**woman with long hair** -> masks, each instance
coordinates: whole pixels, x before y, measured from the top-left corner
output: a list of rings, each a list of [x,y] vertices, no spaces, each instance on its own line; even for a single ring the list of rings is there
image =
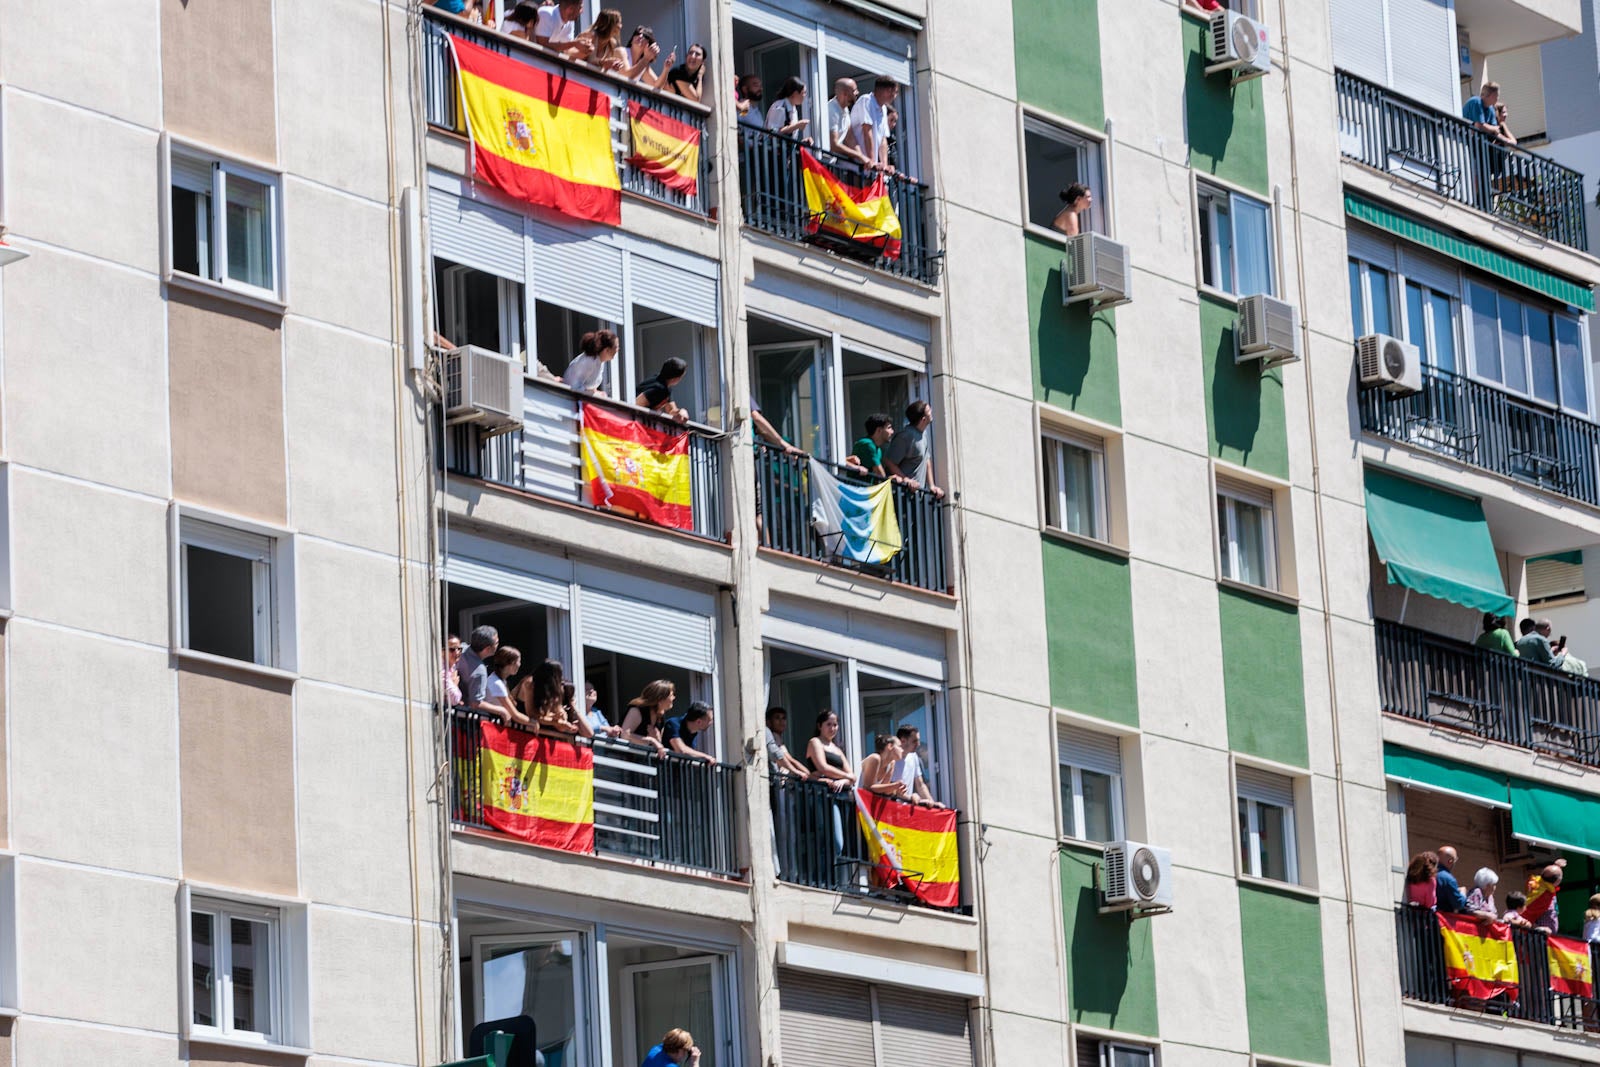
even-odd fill
[[[893,734],[876,735],[874,752],[863,759],[857,785],[871,792],[910,801],[906,784],[894,778],[893,773],[896,762],[904,758],[904,748],[899,738]]]
[[[651,88],[660,89],[665,85],[667,72],[675,65],[677,53],[675,48],[665,58],[660,74],[653,69],[653,62],[660,53],[653,29],[648,26],[640,25],[635,28],[629,38],[627,48],[630,65],[625,74]]]
[[[622,724],[622,740],[653,748],[659,755],[665,755],[667,751],[661,735],[661,724],[666,714],[674,706],[676,698],[675,684],[668,680],[655,680],[646,685],[639,696],[630,700]]]
[[[484,692],[485,702],[502,710],[500,713],[503,721],[527,724],[530,720],[519,709],[511,697],[507,681],[519,670],[521,662],[521,652],[513,646],[501,644],[489,662],[489,673]]]
[[[667,74],[666,79],[672,91],[683,98],[696,102],[701,102],[703,78],[705,71],[705,48],[699,44],[693,44],[687,50],[684,62],[672,68]]]
[[[1436,878],[1439,868],[1439,858],[1436,852],[1426,851],[1415,855],[1410,862],[1405,877],[1405,904],[1431,908],[1435,907],[1437,902],[1437,887]]]
[[[629,67],[628,53],[621,41],[622,15],[618,9],[603,9],[588,30],[579,37],[588,41],[592,49],[587,61],[605,71],[622,72]]]
[[[617,334],[608,328],[585,332],[580,340],[579,352],[569,364],[561,377],[562,383],[575,392],[592,394],[598,392],[606,366],[618,355],[619,341]]]
[[[831,788],[838,791],[850,786],[855,781],[855,774],[848,759],[837,743],[839,720],[837,714],[830,709],[823,709],[818,715],[816,721],[816,732],[807,745],[807,757],[812,767],[812,778],[826,780]]]
[[[799,77],[790,76],[782,85],[774,101],[767,111],[766,128],[771,132],[811,145],[812,139],[802,135],[810,120],[800,115],[806,96],[806,85]]]

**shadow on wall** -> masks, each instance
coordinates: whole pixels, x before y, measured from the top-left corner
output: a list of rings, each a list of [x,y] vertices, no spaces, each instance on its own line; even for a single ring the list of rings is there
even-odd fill
[[[1220,452],[1236,451],[1243,457],[1238,461],[1247,465],[1262,421],[1262,396],[1264,383],[1279,373],[1275,371],[1262,374],[1259,361],[1235,363],[1237,325],[1231,324],[1219,332],[1211,382],[1214,437]]]
[[[1065,306],[1061,303],[1062,282],[1060,265],[1050,270],[1046,284],[1039,296],[1037,345],[1040,353],[1039,384],[1047,401],[1075,410],[1084,393],[1085,380],[1090,368],[1096,330],[1102,330],[1115,337],[1115,325],[1110,312],[1094,313],[1087,301]]]
[[[1102,930],[1102,936],[1096,938],[1098,952],[1072,951],[1070,984],[1072,1007],[1076,1018],[1081,1019],[1086,1015],[1108,1018],[1114,1028],[1129,981],[1131,945],[1125,935],[1122,939],[1122,953],[1114,950],[1115,927],[1128,927],[1128,920],[1121,915],[1103,916],[1099,914],[1100,892],[1091,885],[1078,888],[1074,929],[1080,933],[1093,929]]]
[[[1207,64],[1202,37],[1200,49],[1189,48],[1185,87],[1185,122],[1190,150],[1191,164],[1200,170],[1216,173],[1218,163],[1226,154],[1235,126],[1234,87],[1229,79],[1221,76],[1211,77],[1204,72]]]

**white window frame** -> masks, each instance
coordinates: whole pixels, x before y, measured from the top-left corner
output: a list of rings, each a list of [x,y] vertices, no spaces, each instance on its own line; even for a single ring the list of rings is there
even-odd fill
[[[304,900],[248,893],[186,881],[180,885],[179,902],[182,919],[179,942],[181,1033],[187,1040],[210,1045],[272,1049],[298,1055],[309,1055],[312,1044],[309,975],[310,945],[308,905]],[[272,972],[270,989],[272,1026],[271,1034],[231,1030],[231,1005],[223,995],[213,1001],[215,1016],[222,1025],[201,1026],[194,1023],[192,914],[196,911],[268,922]],[[230,941],[227,946],[214,945],[214,969],[220,974],[222,963],[231,953],[231,939],[220,935],[221,921],[213,932],[215,942]]]
[[[1120,1034],[1114,1031],[1088,1026],[1074,1025],[1069,1036],[1069,1046],[1075,1067],[1104,1067],[1108,1060],[1107,1049],[1121,1049],[1130,1051],[1147,1052],[1151,1055],[1151,1067],[1160,1067],[1163,1061],[1162,1043],[1159,1039]],[[1096,1041],[1098,1054],[1092,1063],[1082,1063],[1077,1056],[1078,1045],[1085,1038]]]
[[[242,161],[198,144],[176,140],[167,135],[164,139],[163,231],[164,275],[167,281],[210,289],[220,289],[279,309],[286,300],[285,229],[281,173]],[[267,231],[271,246],[271,285],[264,287],[228,277],[226,189],[229,174],[261,185],[266,189],[268,210],[272,216]],[[206,251],[212,275],[195,275],[175,269],[171,207],[171,190],[174,185],[210,195],[210,240]],[[178,179],[173,164],[173,156],[211,167],[211,189],[201,189]]]
[[[1036,403],[1034,410],[1035,438],[1039,443],[1035,484],[1038,497],[1038,528],[1044,534],[1122,556],[1127,554],[1127,510],[1123,435],[1119,429],[1050,405]],[[1099,532],[1093,537],[1072,533],[1052,523],[1050,495],[1058,490],[1051,480],[1050,453],[1056,442],[1087,449],[1098,454],[1095,472],[1096,509]]]
[[[1110,510],[1107,495],[1106,448],[1103,440],[1068,428],[1046,424],[1041,434],[1044,510],[1042,520],[1046,528],[1062,533],[1095,541],[1110,542]],[[1063,525],[1068,503],[1064,461],[1067,449],[1076,449],[1088,454],[1091,460],[1090,509],[1094,529],[1088,533],[1070,531]]]
[[[1263,208],[1266,214],[1267,259],[1266,270],[1268,285],[1267,295],[1277,296],[1278,287],[1278,238],[1276,212],[1273,202],[1231,187],[1215,180],[1195,178],[1196,242],[1195,243],[1197,280],[1201,288],[1236,300],[1254,294],[1238,291],[1238,256],[1237,205],[1243,200]],[[1227,219],[1230,238],[1227,287],[1216,283],[1220,278],[1222,265],[1215,237],[1219,226],[1218,201],[1225,198],[1228,204]],[[1199,220],[1203,212],[1207,223],[1206,231],[1213,235],[1208,248],[1202,241]],[[1213,280],[1205,280],[1208,266]]]
[[[1443,297],[1450,305],[1454,328],[1453,369],[1447,373],[1462,375],[1465,369],[1466,350],[1463,338],[1464,308],[1460,296],[1435,288],[1422,279],[1400,274],[1397,279],[1402,293],[1399,300],[1401,315],[1396,321],[1400,325],[1402,338],[1410,342],[1412,332],[1410,319],[1409,288],[1414,285],[1421,291],[1423,320],[1421,327],[1425,344],[1418,346],[1421,355],[1429,367],[1439,370],[1437,318],[1432,297]]]
[[[1360,292],[1352,295],[1358,301],[1361,310],[1362,328],[1357,334],[1357,338],[1378,332],[1373,311],[1374,306],[1371,278],[1372,271],[1382,272],[1389,280],[1389,318],[1391,325],[1404,329],[1403,315],[1397,305],[1396,287],[1404,282],[1393,264],[1375,263],[1356,253],[1348,255],[1348,263],[1357,267]]]
[[[1058,796],[1061,792],[1059,786],[1062,782],[1069,783],[1072,797],[1072,811],[1064,809],[1060,813],[1060,837],[1065,840],[1102,844],[1106,843],[1088,837],[1082,783],[1083,768],[1066,761],[1060,746],[1059,731],[1061,725],[1093,733],[1076,719],[1057,719],[1056,762],[1058,777]],[[1126,785],[1125,773],[1120,771],[1108,776],[1111,780],[1112,833],[1110,841],[1120,841],[1128,838],[1124,796]],[[1122,735],[1104,734],[1118,745],[1120,757]]]
[[[1550,309],[1531,294],[1509,293],[1487,279],[1469,276],[1465,280],[1458,314],[1461,320],[1463,358],[1467,359],[1471,377],[1518,399],[1540,407],[1568,412],[1587,420],[1600,419],[1600,411],[1596,413],[1589,327],[1584,315]],[[1479,373],[1476,331],[1471,320],[1472,307],[1469,298],[1472,284],[1494,293],[1496,309],[1496,343],[1501,365],[1501,378],[1497,380]],[[1532,394],[1531,340],[1528,322],[1530,312],[1541,314],[1551,319],[1555,377],[1559,400],[1557,406]],[[1561,386],[1560,352],[1555,319],[1563,317],[1575,319],[1582,354],[1587,410],[1581,410],[1568,404]],[[1518,335],[1520,345],[1516,355],[1523,369],[1523,376],[1528,385],[1526,391],[1518,391],[1506,383],[1505,367],[1507,356],[1499,311],[1500,302],[1507,299],[1516,301],[1521,307]]]
[[[218,1022],[214,1025],[204,1025],[194,1021],[194,1003],[190,1007],[190,1033],[272,1045],[283,1043],[281,975],[285,956],[282,945],[281,916],[277,909],[205,897],[193,897],[187,912],[192,935],[193,916],[197,913],[209,915],[213,919],[212,939],[212,1015]],[[266,990],[268,1002],[267,1029],[263,1031],[234,1030],[232,1022],[233,980],[231,922],[236,919],[260,923],[267,927],[268,980]],[[193,967],[192,951],[185,961]]]
[[[1287,802],[1255,792],[1240,779],[1235,768],[1235,803],[1229,817],[1236,818],[1238,806],[1242,802],[1246,807],[1245,838],[1240,841],[1240,875],[1254,879],[1276,882],[1280,881],[1262,872],[1261,827],[1261,808],[1263,804],[1282,809],[1285,873],[1284,884],[1299,886],[1303,884],[1300,875],[1297,805],[1298,783],[1294,777],[1276,770],[1269,770],[1248,765],[1238,765],[1258,774],[1267,774],[1283,779],[1289,788],[1290,797]]]
[[[1219,476],[1216,481],[1216,498],[1225,505],[1219,509],[1217,539],[1219,578],[1243,586],[1265,589],[1271,592],[1280,592],[1283,582],[1278,560],[1279,522],[1274,494],[1264,488],[1230,478]],[[1258,585],[1240,578],[1240,553],[1238,533],[1237,507],[1241,502],[1264,510],[1266,518],[1266,535],[1263,540],[1264,550],[1263,568],[1272,584]]]
[[[176,655],[281,678],[292,678],[298,668],[294,532],[175,502],[169,510],[170,574],[170,649]],[[253,607],[258,616],[254,636],[254,661],[235,659],[190,648],[188,628],[188,547],[192,545],[253,561]],[[251,542],[265,542],[265,553],[255,555]]]
[[[1019,110],[1019,173],[1022,216],[1027,230],[1062,241],[1066,236],[1046,226],[1036,223],[1028,217],[1029,192],[1028,179],[1027,134],[1034,134],[1078,150],[1081,170],[1085,173],[1093,204],[1084,230],[1111,236],[1111,210],[1106,198],[1109,147],[1103,134],[1094,133],[1079,125],[1037,109],[1021,106]]]

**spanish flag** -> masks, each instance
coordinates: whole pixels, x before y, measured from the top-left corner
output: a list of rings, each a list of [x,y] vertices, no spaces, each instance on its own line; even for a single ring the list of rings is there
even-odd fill
[[[1541,875],[1535,875],[1529,878],[1526,887],[1527,902],[1521,911],[1522,916],[1531,923],[1537,923],[1549,910],[1559,890],[1559,885],[1546,882]]]
[[[955,810],[922,807],[863,789],[856,790],[857,809],[870,857],[884,885],[905,887],[918,900],[932,907],[955,908],[960,900],[958,847]]]
[[[530,843],[576,852],[594,852],[594,779],[592,749],[564,739],[523,733],[484,720],[481,725],[479,768],[483,822]]]
[[[1466,996],[1486,1000],[1502,993],[1511,1001],[1516,1001],[1518,992],[1518,966],[1509,925],[1502,923],[1486,923],[1473,916],[1437,913],[1443,943],[1446,973],[1452,989]]]
[[[621,196],[610,132],[611,98],[561,74],[540,70],[452,35],[462,104],[473,149],[474,173],[491,185],[520,200],[584,219],[619,225]]]
[[[636,102],[629,102],[629,112],[633,153],[626,161],[641,172],[659,181],[669,188],[693,198],[697,192],[701,142],[701,132],[696,128]]]
[[[1591,999],[1595,995],[1589,942],[1552,935],[1547,938],[1547,951],[1551,991]]]
[[[627,511],[667,528],[694,529],[688,434],[658,431],[592,403],[582,404],[583,474],[594,507]]]
[[[804,189],[808,214],[806,228],[808,233],[826,235],[877,251],[883,258],[898,259],[901,251],[901,226],[887,191],[887,183],[883,172],[876,172],[870,184],[864,187],[846,184],[803,147],[800,151]]]

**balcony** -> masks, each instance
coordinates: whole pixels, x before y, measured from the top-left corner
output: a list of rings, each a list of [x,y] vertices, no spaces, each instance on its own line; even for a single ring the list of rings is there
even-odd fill
[[[931,191],[925,185],[897,174],[887,179],[887,191],[902,230],[900,252],[894,259],[815,229],[815,216],[808,210],[801,178],[800,143],[788,137],[748,126],[739,127],[741,195],[745,225],[788,240],[811,244],[886,272],[931,285],[937,281],[940,258],[937,233],[931,217]],[[842,181],[858,187],[867,184],[866,173],[856,162],[813,147],[810,152]]]
[[[946,505],[930,492],[896,483],[892,489],[892,499],[904,547],[884,564],[861,563],[841,556],[838,545],[830,545],[812,528],[813,496],[808,473],[810,457],[786,453],[759,440],[754,444],[762,519],[762,546],[782,552],[850,568],[875,577],[936,592],[950,592],[946,558]],[[825,464],[841,481],[860,483],[877,479],[855,468]]]
[[[1459,116],[1440,111],[1341,70],[1336,75],[1341,152],[1346,156],[1491,216],[1500,221],[1581,251],[1587,250],[1583,175],[1526,149],[1498,144]]]
[[[1518,997],[1511,1002],[1500,996],[1487,1001],[1465,996],[1452,989],[1446,975],[1443,941],[1434,909],[1403,905],[1396,908],[1395,916],[1401,987],[1403,998],[1573,1030],[1600,1031],[1600,1004],[1594,999],[1554,992],[1550,988],[1550,970],[1547,953],[1547,936],[1543,931],[1512,928],[1511,933],[1519,970]],[[1590,945],[1591,973],[1600,962],[1600,945]]]
[[[706,217],[714,201],[710,189],[710,146],[706,131],[709,109],[674,95],[660,93],[634,82],[603,73],[582,63],[569,61],[522,40],[504,35],[434,9],[425,7],[422,40],[425,115],[430,126],[465,136],[465,127],[460,116],[454,62],[446,36],[450,33],[499,53],[512,56],[534,68],[574,80],[607,95],[611,101],[610,122],[614,154],[623,190]],[[702,136],[698,181],[693,195],[670,189],[625,161],[634,155],[628,107],[635,102],[697,129]]]
[[[1445,638],[1381,618],[1375,622],[1375,631],[1382,711],[1421,722],[1462,730],[1479,737],[1545,753],[1591,766],[1600,766],[1600,681],[1538,666],[1515,657]]]
[[[1375,390],[1362,391],[1359,400],[1362,431],[1437,453],[1478,468],[1521,481],[1592,506],[1600,504],[1600,425],[1523,399],[1488,385],[1445,371],[1424,366],[1422,391],[1407,397]]]
[[[688,435],[691,525],[680,532],[709,540],[725,542],[727,533],[723,505],[723,435],[712,427],[679,423],[600,396],[580,396],[558,383],[536,378],[524,378],[523,426],[506,434],[486,438],[470,426],[446,427],[445,463],[451,474],[479,479],[584,508],[599,510],[583,478],[582,405],[595,404],[652,430]]]
[[[639,861],[655,866],[690,869],[732,879],[744,878],[738,859],[735,808],[739,767],[672,754],[660,755],[641,747],[611,740],[574,738],[571,745],[592,747],[594,754],[595,849],[598,854]],[[479,714],[457,708],[452,712],[448,739],[453,781],[453,823],[497,833],[485,820],[479,775],[482,750]]]

